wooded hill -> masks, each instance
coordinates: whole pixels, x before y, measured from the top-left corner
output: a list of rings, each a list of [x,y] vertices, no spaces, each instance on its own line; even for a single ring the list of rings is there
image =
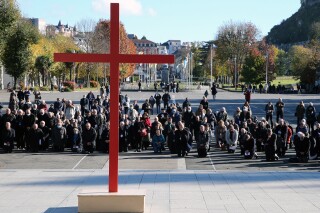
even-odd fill
[[[320,22],[320,4],[314,4],[316,5],[302,7],[294,14],[289,18],[285,20],[280,24],[273,27],[269,33],[267,37],[267,42],[278,45],[287,44],[291,44],[308,41],[310,36],[311,27],[314,22]]]

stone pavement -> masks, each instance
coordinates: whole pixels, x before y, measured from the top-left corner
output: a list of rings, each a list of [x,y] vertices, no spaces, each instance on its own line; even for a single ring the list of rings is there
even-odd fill
[[[138,189],[143,189],[147,191],[145,213],[179,213],[242,212],[320,212],[320,200],[320,173],[310,172],[249,172],[225,171],[219,172],[197,171],[167,170],[120,170],[119,190]],[[0,170],[0,212],[11,213],[36,213],[40,212],[51,213],[77,213],[77,195],[81,190],[90,188],[107,188],[107,170]]]

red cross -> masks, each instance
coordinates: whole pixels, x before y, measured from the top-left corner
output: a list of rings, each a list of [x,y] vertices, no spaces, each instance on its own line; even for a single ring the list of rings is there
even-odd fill
[[[110,36],[110,54],[79,54],[57,53],[54,54],[54,60],[57,62],[87,62],[106,63],[110,63],[110,133],[110,141],[109,164],[109,192],[118,192],[118,168],[119,134],[119,116],[118,112],[119,94],[119,63],[157,63],[161,64],[163,63],[174,64],[174,55],[139,55],[119,54],[120,47],[119,30],[120,23],[119,20],[119,3],[111,3]]]

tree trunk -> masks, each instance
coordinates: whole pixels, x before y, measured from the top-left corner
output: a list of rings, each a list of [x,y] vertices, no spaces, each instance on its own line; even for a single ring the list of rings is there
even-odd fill
[[[88,72],[87,77],[87,87],[90,88],[90,72]]]
[[[17,79],[18,78],[14,77],[14,81],[13,88],[15,91],[16,87],[16,83]]]
[[[46,86],[45,83],[45,70],[43,70],[42,73],[43,73],[42,78],[42,85],[45,86]],[[39,86],[41,86],[40,84]]]
[[[38,81],[38,85],[40,85],[41,81],[40,76],[40,72],[38,72],[38,77],[37,75],[38,79],[37,78]]]

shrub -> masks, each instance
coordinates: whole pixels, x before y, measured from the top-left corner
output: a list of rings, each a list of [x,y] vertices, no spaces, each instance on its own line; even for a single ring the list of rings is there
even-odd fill
[[[90,87],[97,88],[99,85],[100,84],[96,81],[90,81]]]
[[[77,87],[76,86],[75,82],[71,81],[65,81],[64,83],[63,81],[63,86],[66,88],[68,88],[72,90],[73,90]]]
[[[19,82],[19,86],[23,91],[25,89],[25,85],[23,81],[21,81]]]
[[[66,87],[64,88],[64,92],[72,92],[74,90],[70,89],[72,88]]]
[[[50,88],[47,86],[42,86],[41,88],[40,86],[40,91],[50,91]]]

